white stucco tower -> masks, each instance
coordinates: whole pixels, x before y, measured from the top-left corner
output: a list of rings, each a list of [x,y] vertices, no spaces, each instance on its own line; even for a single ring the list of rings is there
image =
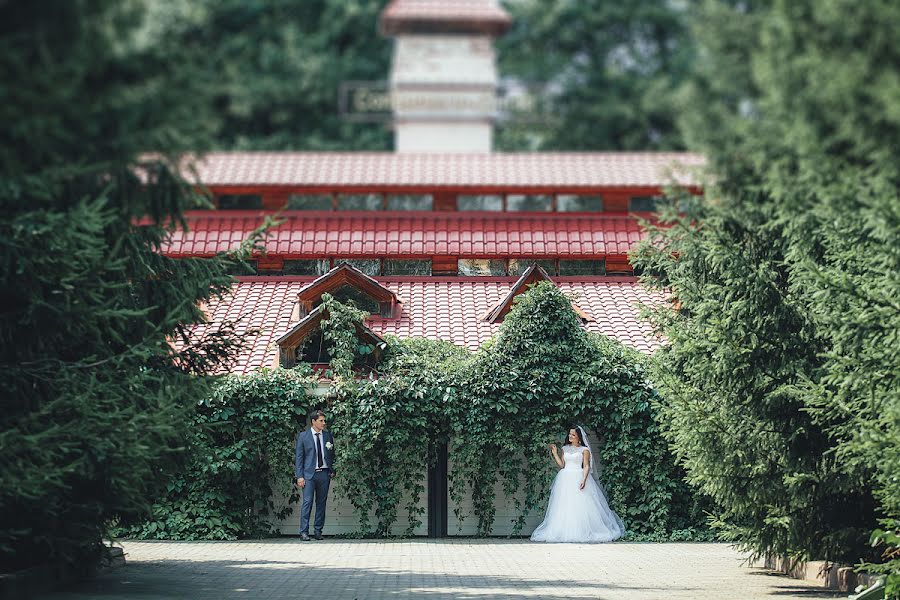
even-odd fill
[[[390,90],[393,112],[395,152],[491,152],[494,127],[498,79],[493,41],[509,28],[510,17],[495,0],[392,0],[381,14],[381,32],[395,39],[390,78]]]

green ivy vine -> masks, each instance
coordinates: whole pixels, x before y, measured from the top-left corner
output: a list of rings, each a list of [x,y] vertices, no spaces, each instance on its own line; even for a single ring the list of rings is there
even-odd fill
[[[495,481],[499,481],[507,498],[513,500],[518,516],[512,525],[514,533],[520,532],[528,515],[544,506],[555,469],[549,455],[548,444],[559,442],[568,426],[580,423],[599,437],[591,441],[611,505],[625,521],[629,532],[640,536],[698,526],[700,512],[660,434],[654,408],[658,398],[648,381],[643,356],[604,336],[586,332],[571,306],[572,301],[550,282],[541,282],[517,298],[494,342],[481,349],[459,374],[459,390],[449,412],[452,441],[451,495],[458,507],[465,495],[471,494],[479,535],[489,535],[494,521]]]
[[[195,540],[200,539],[226,540],[274,535],[273,521],[285,518],[292,509],[275,505],[274,498],[283,497],[294,503],[298,498],[294,485],[294,441],[297,431],[306,425],[307,408],[310,404],[309,389],[316,385],[317,378],[305,364],[294,369],[261,370],[248,375],[223,377],[210,395],[195,406],[189,460],[182,471],[170,478],[165,495],[153,504],[150,519],[140,525],[114,530],[115,535],[147,539]]]
[[[284,518],[272,502],[273,494],[298,499],[291,485],[294,435],[306,426],[305,415],[310,408],[325,408],[338,445],[337,482],[357,510],[360,536],[389,536],[402,518],[408,536],[421,525],[424,509],[420,506],[428,468],[435,465],[441,447],[450,447],[450,494],[458,508],[466,495],[472,498],[473,514],[456,513],[457,519],[476,518],[478,535],[490,535],[494,524],[497,490],[515,506],[514,533],[520,533],[528,515],[543,509],[554,471],[547,444],[560,441],[567,425],[578,422],[598,435],[592,442],[611,504],[625,521],[632,539],[695,539],[703,536],[701,504],[692,496],[660,436],[656,415],[657,396],[647,381],[644,356],[607,338],[584,331],[569,299],[550,283],[540,283],[518,297],[495,338],[474,354],[444,341],[388,338],[380,363],[364,377],[355,367],[374,350],[359,341],[358,331],[368,314],[323,294],[328,316],[320,325],[332,360],[327,373],[331,387],[325,396],[311,397],[307,392],[318,380],[307,365],[226,378],[213,396],[197,404],[194,458],[186,471],[171,483],[168,497],[155,506],[153,519],[130,535],[176,539],[231,539],[270,533],[272,519]]]

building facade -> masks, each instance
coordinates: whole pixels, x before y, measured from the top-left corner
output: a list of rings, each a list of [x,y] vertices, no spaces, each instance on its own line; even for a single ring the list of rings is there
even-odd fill
[[[455,4],[425,0],[393,0],[382,14],[382,31],[395,37],[395,57],[389,82],[397,107],[394,122],[396,153],[216,152],[203,156],[189,176],[212,195],[215,209],[187,213],[187,230],[175,232],[163,252],[174,257],[208,256],[234,248],[268,216],[278,214],[283,220],[265,240],[265,252],[252,258],[253,273],[238,276],[230,297],[208,305],[209,327],[240,319],[241,327],[262,331],[234,364],[235,373],[305,361],[321,363],[324,357],[305,354],[303,341],[316,333],[322,293],[353,300],[372,314],[360,334],[375,340],[387,334],[445,340],[473,351],[495,334],[515,295],[537,280],[546,278],[573,295],[584,326],[649,354],[660,344],[646,324],[638,319],[638,305],[662,300],[639,286],[627,255],[643,237],[638,218],[652,218],[655,200],[670,184],[701,193],[694,172],[704,163],[700,155],[684,153],[490,153],[494,114],[451,99],[495,95],[497,78],[491,41],[508,27],[509,17],[493,0],[461,0]],[[472,534],[475,525],[456,524],[446,496],[446,464],[429,478],[427,505],[430,518],[419,534]],[[330,505],[328,532],[351,532],[357,521],[338,488]],[[403,94],[429,94],[438,108],[427,112],[403,103]],[[503,522],[509,507],[500,506],[495,533],[505,534]],[[296,533],[295,518],[283,523],[284,533]]]

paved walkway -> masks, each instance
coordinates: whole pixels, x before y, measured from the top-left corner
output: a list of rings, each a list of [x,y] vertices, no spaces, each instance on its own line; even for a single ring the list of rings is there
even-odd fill
[[[229,598],[276,600],[311,597],[325,600],[395,598],[450,599],[513,598],[674,599],[795,599],[846,598],[846,594],[828,593],[807,583],[742,566],[741,557],[726,545],[617,543],[597,545],[539,544],[521,540],[414,540],[380,541],[333,540],[305,542],[284,538],[272,540],[239,542],[124,542],[128,565],[70,590],[45,596],[46,600],[127,599],[149,600],[175,598],[206,600]]]

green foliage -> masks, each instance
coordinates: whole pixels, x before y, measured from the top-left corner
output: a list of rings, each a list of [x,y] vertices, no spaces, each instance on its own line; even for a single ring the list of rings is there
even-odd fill
[[[377,379],[336,379],[331,398],[332,427],[341,449],[341,466],[338,472],[339,482],[350,498],[359,516],[361,535],[389,535],[401,509],[406,513],[406,534],[410,535],[421,523],[422,509],[419,504],[428,467],[435,464],[438,449],[448,441],[447,405],[456,395],[456,365],[468,358],[467,351],[446,342],[419,339],[399,340],[391,337],[387,360],[382,365]],[[370,525],[370,514],[374,511],[376,524]]]
[[[157,253],[168,229],[195,200],[189,188],[173,176],[166,156],[203,147],[202,108],[193,104],[193,80],[166,42],[145,46],[135,40],[142,23],[140,3],[91,0],[81,2],[3,3],[0,7],[0,169],[0,388],[5,407],[0,416],[0,445],[5,453],[0,470],[0,561],[4,571],[48,562],[88,565],[98,557],[107,521],[131,522],[143,518],[183,453],[191,403],[208,392],[211,381],[201,375],[223,370],[242,341],[228,322],[215,333],[192,336],[193,326],[205,320],[199,306],[230,287],[229,259],[173,261]],[[161,153],[155,158],[138,158],[150,148]]]
[[[677,89],[688,74],[693,56],[693,43],[687,28],[687,10],[681,4],[660,0],[634,0],[627,2],[604,0],[583,0],[579,2],[526,0],[505,3],[514,20],[511,31],[497,41],[502,76],[529,86],[535,105],[531,114],[517,115],[498,129],[498,147],[505,150],[629,150],[682,149],[684,144],[676,122]]]
[[[601,435],[594,446],[612,502],[627,523],[632,540],[705,539],[700,503],[691,495],[658,433],[656,395],[648,385],[643,356],[605,337],[584,332],[567,298],[551,284],[541,284],[520,297],[495,340],[475,355],[444,341],[390,338],[376,376],[353,377],[353,360],[360,360],[357,333],[367,314],[323,295],[330,318],[322,321],[323,335],[333,344],[330,393],[314,402],[304,391],[315,381],[307,365],[226,378],[211,398],[197,405],[190,467],[171,483],[166,499],[155,506],[152,520],[122,533],[143,537],[177,539],[229,539],[268,534],[270,517],[283,518],[287,511],[273,512],[270,495],[292,495],[292,488],[271,488],[269,482],[289,481],[294,432],[302,426],[307,407],[329,410],[329,424],[338,444],[337,485],[355,506],[362,536],[387,536],[401,517],[408,536],[423,522],[420,501],[428,468],[435,465],[442,447],[450,443],[454,500],[471,492],[480,535],[489,535],[494,519],[494,482],[499,480],[519,511],[518,529],[528,514],[542,507],[549,491],[550,462],[547,445],[567,423],[578,420]]]
[[[202,86],[202,100],[212,112],[207,124],[213,130],[217,148],[249,150],[384,150],[390,149],[390,130],[380,125],[352,122],[338,114],[340,84],[357,81],[384,81],[388,75],[391,43],[377,32],[378,16],[385,3],[379,0],[168,0],[153,3],[153,27],[178,43],[185,58],[198,64],[197,76]]]
[[[900,515],[900,381],[900,308],[896,300],[900,284],[900,175],[895,158],[900,148],[900,121],[895,100],[900,88],[893,65],[900,59],[895,41],[900,9],[892,2],[809,1],[734,4],[706,2],[696,31],[703,57],[689,91],[685,121],[692,140],[708,152],[714,184],[707,188],[708,202],[694,202],[686,218],[675,219],[670,230],[656,230],[656,248],[644,247],[637,260],[656,285],[674,290],[680,309],[658,311],[653,319],[672,344],[659,354],[655,376],[665,399],[667,432],[693,481],[722,504],[721,524],[726,534],[750,550],[840,560],[877,559],[867,541],[879,518]]]
[[[191,419],[190,460],[183,471],[168,481],[166,495],[154,504],[151,518],[140,524],[118,530],[117,535],[147,539],[204,540],[229,540],[275,534],[271,520],[285,518],[291,511],[289,504],[298,500],[294,480],[294,446],[296,433],[305,427],[311,402],[308,390],[316,384],[317,379],[305,364],[293,369],[261,370],[245,376],[228,376],[218,383],[210,396],[197,403]],[[287,503],[277,506],[272,501],[276,497],[289,499]]]
[[[684,485],[662,438],[655,417],[657,396],[648,383],[642,356],[607,338],[585,332],[571,306],[571,301],[550,283],[542,282],[517,298],[494,343],[482,348],[459,373],[459,390],[450,403],[452,479],[451,494],[458,504],[466,493],[471,494],[480,535],[490,534],[494,519],[495,482],[501,482],[503,493],[514,501],[518,514],[513,530],[519,532],[528,514],[544,505],[553,473],[548,448],[570,424],[579,423],[597,434],[593,451],[612,504],[634,534],[659,534],[696,525],[698,508]]]
[[[322,303],[328,313],[328,317],[322,320],[320,326],[323,332],[323,338],[328,343],[331,356],[330,368],[326,375],[332,377],[337,381],[348,379],[353,379],[354,373],[353,369],[354,363],[358,356],[371,354],[373,350],[370,345],[362,344],[359,339],[357,328],[362,327],[365,320],[369,314],[350,305],[341,303],[327,293],[322,295]]]

